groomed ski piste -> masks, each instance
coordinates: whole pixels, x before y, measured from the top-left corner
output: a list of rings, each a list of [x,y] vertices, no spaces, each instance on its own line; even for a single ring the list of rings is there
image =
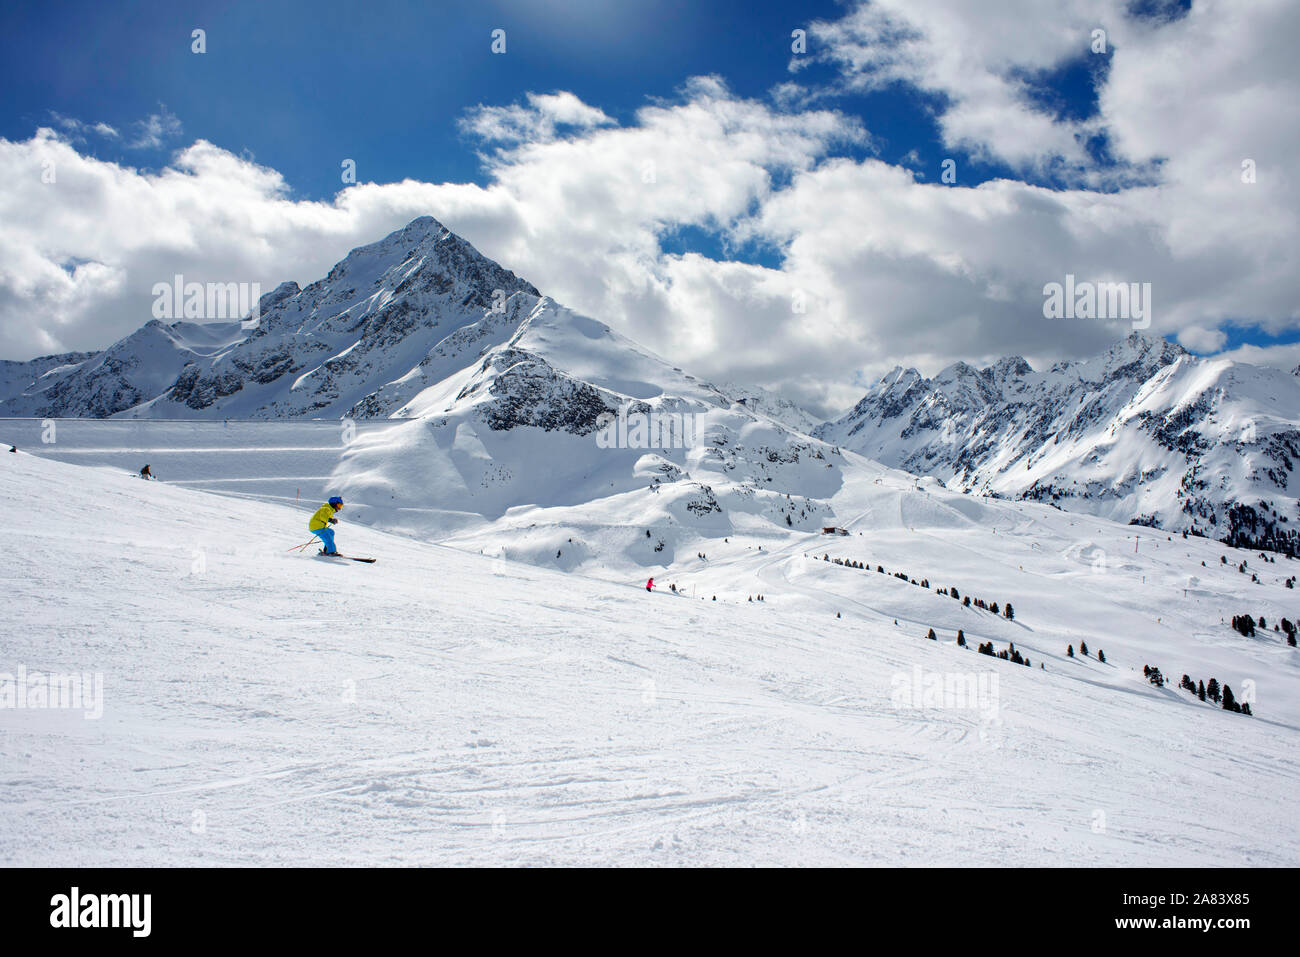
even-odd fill
[[[1300,660],[1272,624],[1300,610],[1299,592],[1283,587],[1296,563],[1036,505],[965,496],[855,457],[833,502],[844,537],[758,525],[720,539],[675,540],[676,561],[662,567],[618,563],[548,567],[534,557],[570,537],[642,533],[618,509],[512,513],[436,544],[340,519],[339,549],[378,563],[327,562],[288,549],[303,542],[314,496],[296,505],[271,489],[322,475],[283,474],[261,485],[233,451],[211,490],[191,487],[154,461],[162,482],[144,482],[104,459],[67,452],[65,461],[0,450],[6,533],[0,568],[6,594],[0,676],[81,675],[102,679],[102,715],[20,701],[0,709],[0,861],[7,865],[802,865],[1295,866],[1300,860],[1294,801],[1300,779]],[[1176,688],[1181,675],[1228,684],[1255,716],[1235,715]],[[935,592],[949,588],[1015,608],[1014,622]],[[1251,639],[1229,628],[1231,616],[1248,612],[1269,622]],[[1030,667],[976,653],[985,641],[1029,657]],[[1169,684],[1154,688],[1142,667],[1159,666]]]

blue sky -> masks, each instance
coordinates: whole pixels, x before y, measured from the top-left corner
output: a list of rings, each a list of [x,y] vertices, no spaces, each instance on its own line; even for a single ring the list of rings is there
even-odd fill
[[[1151,330],[1202,352],[1298,344],[1286,217],[1261,219],[1257,209],[1292,209],[1294,191],[1265,174],[1245,204],[1214,185],[1247,155],[1280,165],[1292,161],[1284,119],[1296,75],[1277,39],[1287,33],[1285,4],[1237,21],[1184,0],[992,0],[975,8],[955,0],[847,2],[558,2],[326,3],[7,3],[0,11],[0,133],[19,167],[54,148],[35,137],[40,126],[56,131],[62,164],[84,165],[102,213],[75,191],[45,191],[30,226],[7,240],[50,276],[0,275],[0,350],[11,355],[101,345],[138,324],[140,287],[175,267],[257,271],[258,280],[316,279],[339,254],[418,212],[431,212],[545,290],[668,353],[690,338],[699,359],[761,315],[791,336],[791,367],[760,374],[768,385],[824,367],[831,352],[855,386],[887,362],[934,366],[1016,352],[1044,360],[1090,353],[1123,330],[1045,327],[1035,312],[1036,289],[1067,271],[1155,279],[1164,320]],[[671,189],[680,190],[733,160],[737,175],[685,212],[666,189],[659,204],[611,211],[604,245],[597,226],[565,232],[548,225],[573,209],[534,200],[564,171],[574,180],[556,188],[571,205],[609,168],[600,158],[648,130],[671,137],[682,127],[682,150],[716,150]],[[234,196],[199,212],[193,198],[171,194],[122,227],[151,233],[132,242],[101,238],[97,226],[138,192],[162,196],[177,178]],[[839,341],[809,347],[806,331],[764,304],[812,282]],[[548,131],[532,94],[566,93],[604,116],[589,126]],[[519,107],[533,126],[519,143],[491,142],[467,128],[476,115]],[[252,222],[271,256],[236,253],[234,227]],[[736,147],[741,135],[804,138],[789,151]],[[1275,87],[1279,100],[1243,114],[1232,93]],[[355,159],[359,182],[383,188],[345,198],[340,163]],[[168,254],[143,259],[139,249],[165,246],[167,229],[192,234]],[[290,251],[286,235],[329,213],[329,222]],[[950,197],[936,193],[945,159],[960,171]],[[538,252],[540,233],[553,248],[584,246],[585,260]],[[807,56],[791,55],[792,29],[809,29]],[[506,30],[507,55],[491,53],[492,30]],[[701,110],[726,134],[697,134]],[[200,140],[216,147],[197,166],[189,149]],[[1103,53],[1088,48],[1096,26],[1109,33]],[[206,30],[206,53],[191,53],[193,29]],[[89,225],[70,236],[67,219],[80,211]],[[1264,253],[1242,251],[1242,235],[1266,244]],[[105,291],[119,294],[121,308],[103,309]],[[696,77],[718,77],[721,88],[693,86]],[[698,332],[702,309],[716,328]]]
[[[116,141],[92,143],[96,156],[137,165],[160,164],[179,142],[202,138],[281,171],[300,197],[327,198],[340,189],[339,157],[354,158],[361,178],[378,182],[418,180],[486,183],[487,176],[456,121],[477,104],[510,104],[531,91],[568,90],[622,122],[652,98],[673,98],[687,77],[717,73],[738,96],[760,98],[789,77],[792,30],[843,13],[843,4],[822,0],[803,3],[559,0],[545,4],[488,0],[365,4],[328,0],[310,5],[283,2],[91,3],[6,5],[0,15],[0,81],[7,94],[0,135],[21,140],[56,114],[107,123],[122,130],[165,106],[184,128],[150,156]],[[942,158],[957,156],[966,182],[1014,174],[1005,166],[940,147],[932,114],[935,99],[899,84],[886,90],[838,95],[834,105],[868,121],[875,153],[894,162],[916,151],[911,168],[938,179]],[[1094,63],[1083,57],[1066,68],[1031,79],[1037,97],[1062,115],[1085,116],[1095,110]],[[491,32],[506,29],[508,56],[490,53]],[[190,33],[197,27],[207,32],[207,53],[192,54]],[[832,68],[817,64],[807,77],[830,76]]]
[[[792,16],[788,6],[745,2],[692,3],[685,0],[525,3],[491,0],[360,4],[335,0],[305,5],[272,2],[6,4],[0,16],[0,81],[7,93],[1,135],[18,140],[49,121],[52,112],[124,126],[165,106],[183,121],[185,139],[203,138],[280,170],[303,197],[324,198],[340,189],[338,157],[353,157],[363,178],[385,183],[409,177],[432,181],[485,182],[473,148],[457,130],[457,119],[476,104],[513,103],[529,91],[569,90],[616,118],[625,118],[652,97],[671,97],[689,76],[718,72],[740,96],[760,96],[785,77],[790,31],[817,16],[835,16],[837,5],[823,0],[801,6],[802,16]],[[926,133],[926,120],[910,111],[889,111],[879,118],[907,148]],[[139,162],[140,157],[110,143],[97,145],[100,156]],[[190,33],[196,26],[207,30],[207,54],[192,55]],[[507,56],[490,53],[491,31],[506,29]]]

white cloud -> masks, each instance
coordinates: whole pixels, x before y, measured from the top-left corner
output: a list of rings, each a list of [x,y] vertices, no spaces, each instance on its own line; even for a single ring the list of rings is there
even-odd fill
[[[135,123],[137,134],[127,147],[138,149],[156,149],[162,147],[167,140],[179,136],[182,131],[182,124],[176,116],[168,111],[164,105],[160,104],[159,112],[148,116],[145,120]]]
[[[1181,330],[1178,335],[1178,342],[1186,348],[1194,352],[1203,353],[1214,353],[1222,349],[1227,340],[1227,334],[1221,329],[1208,329],[1198,326],[1193,326]]]
[[[1263,346],[1245,345],[1220,353],[1218,357],[1228,358],[1237,361],[1260,366],[1280,368],[1287,370],[1295,370],[1300,364],[1300,343]]]
[[[692,79],[675,101],[650,103],[623,125],[569,93],[532,94],[521,104],[478,108],[466,118],[465,130],[486,140],[489,186],[413,182],[355,185],[325,203],[293,200],[280,174],[199,140],[157,173],[145,173],[87,157],[49,130],[18,143],[0,140],[0,355],[23,357],[56,349],[101,347],[147,320],[151,284],[179,272],[197,280],[308,281],[318,278],[351,247],[377,239],[417,215],[432,214],[549,295],[601,319],[702,376],[778,387],[828,413],[857,399],[863,379],[900,363],[931,372],[956,359],[979,362],[1018,352],[1035,364],[1099,350],[1130,330],[1124,322],[1044,320],[1042,286],[1066,278],[1152,283],[1154,316],[1149,332],[1214,345],[1224,318],[1259,323],[1274,332],[1295,326],[1300,200],[1284,165],[1300,152],[1300,95],[1285,38],[1299,34],[1295,5],[1261,0],[1247,17],[1230,4],[1198,3],[1186,17],[1163,26],[1121,18],[1108,26],[1116,52],[1098,117],[1124,161],[1158,171],[1156,182],[1123,188],[1051,190],[1009,180],[966,186],[924,182],[902,165],[836,156],[842,144],[871,148],[869,135],[856,120],[833,110],[798,107],[788,94],[769,103],[735,97],[717,77]],[[950,86],[969,73],[971,91],[1002,82],[1006,94],[1015,68],[1054,63],[1105,5],[1061,4],[1049,8],[1071,14],[1053,25],[1035,4],[1006,4],[987,23],[933,0],[917,1],[919,36],[880,69],[903,71],[939,56],[935,75]],[[782,268],[664,253],[661,240],[686,225],[712,232],[734,249],[750,244],[782,253]],[[1033,122],[1010,118],[1011,135],[984,144],[1043,164],[1069,146],[1050,129],[1037,141]],[[1025,109],[1016,99],[972,93],[955,111]],[[945,130],[977,130],[974,119],[944,115]],[[1244,158],[1255,160],[1256,183],[1240,180]],[[1040,32],[1048,34],[1039,53],[1018,52]],[[57,184],[39,183],[46,161],[58,170]],[[959,54],[930,49],[954,42]]]
[[[1094,122],[1059,120],[1029,97],[1026,79],[1091,55],[1091,30],[1118,17],[1122,3],[1072,0],[1004,0],[974,4],[954,0],[877,0],[859,4],[838,21],[815,21],[810,28],[813,56],[791,60],[791,68],[797,71],[817,61],[830,62],[841,71],[845,88],[879,90],[900,82],[945,98],[937,118],[945,145],[984,159],[997,159],[1023,170],[1082,169],[1090,164],[1082,141],[1096,130]]]
[[[62,115],[52,110],[50,115],[58,127],[62,130],[65,137],[73,142],[84,142],[88,137],[92,133],[107,139],[115,139],[119,137],[118,131],[107,123],[100,121],[92,123],[75,118]]]
[[[529,105],[491,106],[478,105],[462,120],[461,129],[487,142],[516,143],[526,141],[542,141],[554,139],[560,127],[582,130],[611,125],[614,121],[598,108],[588,106],[570,92],[563,91],[555,94],[526,94]]]

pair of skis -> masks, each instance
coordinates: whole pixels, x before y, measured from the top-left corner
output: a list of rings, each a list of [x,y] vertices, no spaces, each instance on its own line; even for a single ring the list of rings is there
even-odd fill
[[[368,557],[361,557],[349,556],[338,553],[332,553],[328,554],[323,552],[319,552],[316,557],[324,559],[339,559],[365,563],[375,563],[377,559]]]
[[[331,559],[335,558],[365,563],[376,563],[375,558],[349,556],[338,553],[327,554],[322,551],[315,555],[319,558]],[[318,543],[318,539],[314,539],[288,550],[293,551],[297,551],[301,552],[309,546]]]

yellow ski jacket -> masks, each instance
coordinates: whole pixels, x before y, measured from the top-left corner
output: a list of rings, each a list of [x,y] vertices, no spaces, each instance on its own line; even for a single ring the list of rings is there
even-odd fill
[[[328,503],[325,503],[313,514],[309,522],[309,531],[315,531],[324,528],[328,526],[336,511],[334,507]]]

